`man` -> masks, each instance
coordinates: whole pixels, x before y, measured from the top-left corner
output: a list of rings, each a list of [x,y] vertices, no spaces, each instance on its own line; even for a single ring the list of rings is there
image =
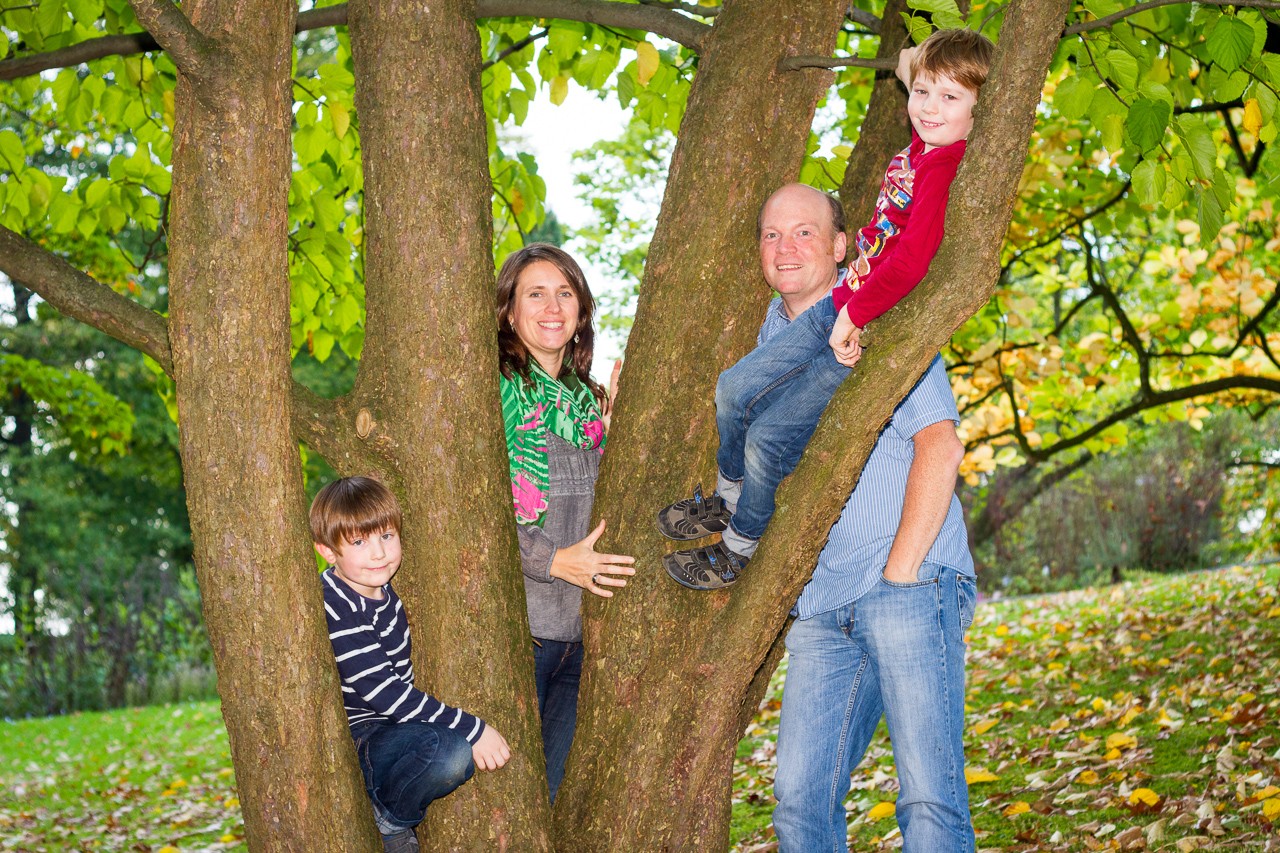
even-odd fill
[[[774,822],[782,853],[847,850],[844,805],[852,769],[861,759],[882,715],[888,722],[900,784],[897,813],[907,853],[973,851],[974,840],[968,808],[963,756],[964,632],[972,620],[975,592],[974,571],[954,482],[964,450],[954,430],[959,417],[940,357],[936,358],[925,375],[900,404],[879,439],[793,611],[797,618],[787,637],[789,660],[779,732]],[[789,184],[768,200],[762,212],[782,234],[803,232],[802,223],[817,221],[823,226],[814,244],[784,238],[760,249],[764,277],[780,294],[770,307],[758,338],[762,344],[823,297],[837,279],[846,239],[832,199],[812,188]]]

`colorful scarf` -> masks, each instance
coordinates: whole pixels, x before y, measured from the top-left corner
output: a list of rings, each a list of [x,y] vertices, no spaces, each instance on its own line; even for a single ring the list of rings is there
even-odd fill
[[[500,376],[501,400],[507,445],[514,507],[517,523],[542,525],[547,507],[547,492],[549,480],[547,453],[547,436],[549,432],[582,449],[598,449],[603,453],[604,427],[597,403],[590,389],[570,371],[562,381],[552,378],[531,358],[528,381],[513,371],[513,377]]]

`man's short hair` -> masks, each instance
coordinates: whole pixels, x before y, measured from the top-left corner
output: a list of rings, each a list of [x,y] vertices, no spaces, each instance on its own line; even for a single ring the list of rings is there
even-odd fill
[[[810,187],[824,197],[830,209],[833,236],[845,231],[845,217],[844,210],[840,201],[835,195]],[[757,242],[761,238],[763,227],[763,212],[768,203],[776,192],[771,193],[760,206],[757,217]]]
[[[994,45],[988,38],[977,32],[966,29],[950,29],[936,31],[922,43],[912,60],[910,68],[911,83],[922,74],[932,77],[945,76],[976,93],[986,81],[994,51]]]
[[[311,505],[309,518],[313,541],[340,554],[345,543],[390,529],[399,534],[402,523],[402,510],[394,494],[382,483],[370,477],[356,476],[333,481],[321,489]]]

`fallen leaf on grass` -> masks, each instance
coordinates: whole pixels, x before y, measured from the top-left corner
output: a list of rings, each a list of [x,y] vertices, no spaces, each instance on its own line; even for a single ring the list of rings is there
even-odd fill
[[[895,802],[883,801],[878,803],[867,812],[867,821],[879,821],[893,816],[896,812]]]

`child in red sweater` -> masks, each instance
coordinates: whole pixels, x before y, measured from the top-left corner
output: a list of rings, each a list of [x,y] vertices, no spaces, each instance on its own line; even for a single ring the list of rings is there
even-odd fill
[[[774,511],[774,495],[782,479],[793,470],[829,400],[860,356],[861,329],[899,302],[923,278],[941,242],[949,191],[973,124],[972,110],[990,65],[993,46],[983,35],[963,29],[937,31],[918,47],[902,51],[897,72],[910,89],[908,111],[913,131],[911,144],[892,159],[886,171],[873,220],[855,236],[853,261],[839,275],[832,292],[720,376],[715,393],[719,434],[717,493],[705,498],[700,491],[659,511],[658,528],[671,539],[689,540],[723,531],[722,542],[665,556],[664,565],[674,580],[691,589],[716,589],[733,583],[751,556]],[[762,208],[759,237],[762,257],[784,265],[786,255],[817,245],[843,259],[847,243],[836,204],[830,225],[819,228],[777,213],[774,200],[796,188],[790,185],[777,192]]]

